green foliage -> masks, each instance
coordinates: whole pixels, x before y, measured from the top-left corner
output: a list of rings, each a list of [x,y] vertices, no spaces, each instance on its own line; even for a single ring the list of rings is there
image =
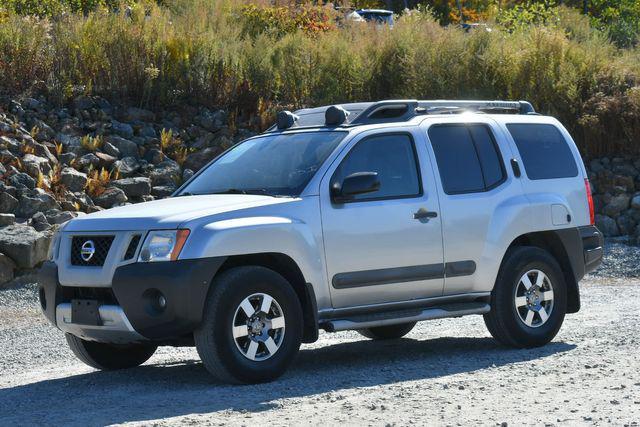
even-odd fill
[[[556,24],[558,21],[558,11],[555,7],[555,2],[547,0],[542,2],[532,1],[527,1],[514,7],[501,10],[497,17],[497,22],[510,31],[521,29],[534,25],[545,25]]]

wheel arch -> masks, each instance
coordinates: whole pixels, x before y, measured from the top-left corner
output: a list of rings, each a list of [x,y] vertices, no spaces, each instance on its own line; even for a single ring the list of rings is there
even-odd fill
[[[272,270],[283,276],[291,285],[295,292],[300,302],[303,313],[303,343],[309,343],[315,342],[318,338],[319,331],[318,324],[318,312],[316,299],[314,290],[312,284],[306,281],[301,269],[291,257],[285,254],[276,252],[268,252],[266,253],[258,253],[229,256],[216,272],[217,275],[232,268],[243,266],[261,266]]]
[[[579,311],[580,307],[579,280],[584,276],[584,263],[581,264],[579,257],[582,257],[582,250],[580,236],[577,229],[566,229],[564,230],[554,230],[534,232],[523,234],[514,239],[507,249],[502,261],[503,264],[511,248],[522,246],[531,246],[540,248],[550,253],[556,260],[560,266],[567,286],[567,313],[574,313]]]

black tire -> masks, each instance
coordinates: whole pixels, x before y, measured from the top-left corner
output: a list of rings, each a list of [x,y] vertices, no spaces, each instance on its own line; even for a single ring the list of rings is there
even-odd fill
[[[508,251],[503,261],[491,297],[491,311],[484,315],[484,321],[491,335],[498,341],[506,346],[518,348],[530,348],[544,345],[551,341],[557,334],[563,322],[566,312],[567,293],[565,280],[561,269],[555,258],[545,250],[535,247],[516,247]],[[553,291],[553,307],[547,320],[538,327],[527,326],[516,309],[516,289],[522,276],[530,270],[539,270],[546,275],[551,282]]]
[[[68,344],[75,356],[85,364],[99,370],[114,370],[131,368],[136,367],[144,363],[153,355],[157,348],[157,345],[145,344],[138,344],[118,345],[87,341],[67,333],[65,336]]]
[[[410,322],[407,323],[392,325],[360,329],[356,331],[365,337],[375,340],[382,340],[397,339],[402,337],[409,333],[413,329],[417,322]]]
[[[225,271],[213,280],[207,299],[203,321],[194,334],[197,351],[205,367],[214,377],[223,382],[236,384],[259,383],[271,381],[282,375],[293,361],[298,352],[302,340],[303,322],[302,310],[298,297],[289,282],[273,270],[258,266],[242,266]],[[279,304],[285,319],[284,335],[279,348],[267,360],[251,360],[244,355],[236,344],[232,331],[236,310],[245,298],[258,293],[268,294]]]

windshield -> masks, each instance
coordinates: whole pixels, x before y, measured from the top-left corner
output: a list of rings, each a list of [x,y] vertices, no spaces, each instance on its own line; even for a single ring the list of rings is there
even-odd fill
[[[329,155],[347,134],[346,132],[322,132],[280,134],[268,135],[242,142],[229,150],[198,175],[178,195],[219,194],[262,194],[274,196],[287,196],[291,197],[299,195],[313,176]]]

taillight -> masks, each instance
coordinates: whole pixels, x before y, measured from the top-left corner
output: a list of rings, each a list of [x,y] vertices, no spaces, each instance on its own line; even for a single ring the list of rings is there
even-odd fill
[[[591,190],[590,183],[588,179],[583,180],[585,183],[587,199],[589,209],[590,219],[590,223],[591,225],[595,225],[595,215],[594,204]]]

